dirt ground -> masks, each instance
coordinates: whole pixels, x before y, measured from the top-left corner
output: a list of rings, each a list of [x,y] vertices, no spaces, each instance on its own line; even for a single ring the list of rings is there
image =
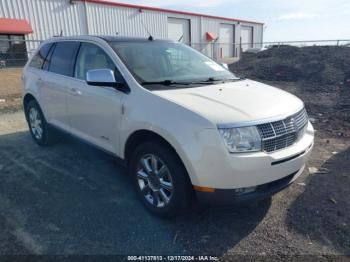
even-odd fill
[[[106,255],[115,254],[213,255],[228,259],[235,255],[248,255],[247,259],[265,258],[270,261],[278,261],[298,255],[300,260],[346,260],[345,255],[350,255],[350,139],[345,128],[348,123],[329,114],[337,100],[331,95],[303,92],[298,83],[266,81],[297,95],[304,100],[316,130],[315,146],[309,162],[301,177],[288,188],[266,201],[219,210],[196,211],[172,220],[163,220],[155,217],[146,212],[136,197],[124,168],[111,157],[95,149],[66,137],[59,144],[44,148],[39,147],[32,142],[20,107],[9,107],[0,114],[0,255],[9,254],[102,254]],[[8,93],[4,92],[4,81],[2,76],[0,86],[0,98],[7,97],[12,94],[15,99],[19,88],[13,88]]]
[[[244,53],[239,62],[230,65],[230,69],[238,75],[264,82],[281,88],[291,92],[302,98],[306,105],[307,111],[319,121],[318,125],[324,130],[334,135],[350,137],[350,48],[341,46],[315,46],[297,47],[285,45],[287,46],[275,46],[257,53]]]
[[[0,112],[12,112],[18,110],[22,108],[21,91],[21,78],[22,68],[11,68],[9,69],[0,69]]]

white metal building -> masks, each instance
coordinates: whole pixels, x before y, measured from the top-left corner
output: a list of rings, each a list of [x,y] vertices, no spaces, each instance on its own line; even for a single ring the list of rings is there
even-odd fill
[[[241,49],[246,50],[250,48],[260,48],[263,37],[263,23],[228,18],[150,7],[96,0],[0,0],[0,39],[18,37],[28,40],[44,40],[56,35],[79,35],[83,34],[100,35],[147,36],[151,33],[154,38],[169,38],[176,41],[181,41],[194,47],[212,58],[217,59],[238,56]],[[27,41],[26,46],[27,51],[33,50],[39,43],[32,41]],[[0,52],[4,47],[0,41]]]

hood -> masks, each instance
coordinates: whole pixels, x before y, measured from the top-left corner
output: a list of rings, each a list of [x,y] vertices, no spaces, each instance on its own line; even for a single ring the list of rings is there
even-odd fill
[[[263,121],[264,119],[284,117],[292,114],[302,109],[303,103],[300,99],[293,95],[277,88],[258,82],[250,80],[241,80],[243,81],[231,82],[222,84],[171,90],[154,91],[154,93],[168,100],[178,104],[206,118],[214,124],[242,124],[253,121]]]

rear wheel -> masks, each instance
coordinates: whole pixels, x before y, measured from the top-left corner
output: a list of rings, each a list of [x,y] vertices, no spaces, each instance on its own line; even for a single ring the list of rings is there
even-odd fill
[[[55,137],[54,132],[47,123],[40,107],[36,100],[32,99],[34,100],[29,101],[25,109],[26,117],[28,124],[29,129],[33,139],[37,144],[42,146],[47,145],[52,143]]]
[[[157,142],[153,143],[146,143],[138,146],[133,155],[129,167],[129,171],[133,178],[137,192],[141,200],[148,210],[157,215],[165,217],[172,217],[186,210],[193,201],[193,196],[192,187],[186,171],[176,153],[160,143]]]

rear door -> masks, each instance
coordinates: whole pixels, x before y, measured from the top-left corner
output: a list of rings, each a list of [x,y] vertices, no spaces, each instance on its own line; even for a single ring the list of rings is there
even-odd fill
[[[122,104],[122,99],[126,94],[111,87],[105,87],[88,85],[86,81],[86,74],[88,70],[95,69],[110,69],[115,72],[115,77],[123,82],[122,77],[111,58],[103,48],[94,43],[82,42],[76,61],[74,73],[74,92],[70,92],[67,97],[68,111],[71,129],[71,133],[84,139],[114,154],[118,154],[119,138],[121,112]]]
[[[52,43],[47,43],[42,45],[36,54],[34,55],[29,64],[26,68],[26,73],[23,74],[23,78],[26,88],[32,86],[37,87],[39,95],[37,98],[46,119],[48,119],[48,113],[46,109],[46,102],[43,96],[45,86],[42,79],[46,76],[47,72],[42,70],[44,65],[44,63],[53,48],[54,44]]]
[[[43,69],[47,71],[41,78],[42,84],[41,95],[46,113],[46,117],[48,122],[64,130],[69,131],[69,118],[67,114],[67,93],[71,92],[72,84],[72,79],[75,59],[80,43],[75,41],[63,41],[61,42],[57,42],[48,56],[44,64]]]

